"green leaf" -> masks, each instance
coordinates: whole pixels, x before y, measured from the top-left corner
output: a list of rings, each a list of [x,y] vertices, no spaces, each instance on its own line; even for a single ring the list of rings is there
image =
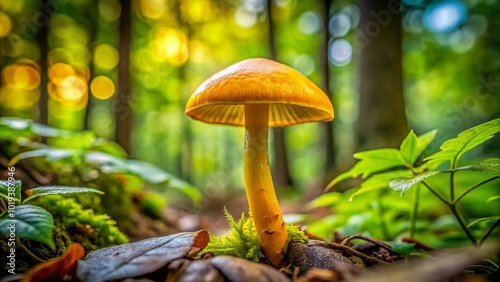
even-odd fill
[[[402,156],[406,161],[408,164],[412,165],[417,159],[419,155],[417,151],[417,147],[418,139],[415,133],[414,133],[412,129],[410,132],[400,145],[400,151]]]
[[[417,137],[413,130],[412,130],[403,141],[400,147],[401,154],[408,164],[413,165],[428,146],[434,139],[437,133],[437,130],[433,130],[429,132],[423,134]]]
[[[424,160],[429,160],[452,161],[452,166],[456,165],[456,161],[465,153],[470,150],[490,139],[497,133],[500,131],[500,118],[499,118],[466,130],[459,134],[458,137],[448,140],[440,147],[441,151],[434,154]]]
[[[423,173],[413,177],[405,178],[398,178],[393,180],[389,182],[389,187],[397,191],[401,191],[401,193],[403,193],[410,188],[416,184],[426,179],[427,178],[440,173],[444,172],[446,171],[429,171],[424,173]]]
[[[396,171],[392,171],[384,173],[374,175],[369,178],[360,185],[358,190],[354,193],[353,193],[349,199],[351,201],[357,196],[373,191],[389,187],[389,184],[393,179],[410,176],[413,173],[409,170],[398,170]]]
[[[343,196],[343,194],[338,192],[328,192],[330,193],[326,193],[307,203],[306,208],[310,210],[311,209],[322,207],[328,207],[336,205],[338,202],[342,200]]]
[[[474,221],[467,225],[467,228],[471,228],[470,227],[482,222],[495,222],[500,219],[500,216],[490,216],[492,217],[488,217],[480,218]]]
[[[22,202],[25,203],[37,197],[41,196],[50,195],[62,194],[83,193],[90,193],[105,194],[101,191],[96,189],[84,187],[62,186],[46,186],[42,187],[38,187],[26,191],[27,194],[30,193],[32,194]]]
[[[84,131],[82,132],[73,132],[69,135],[58,136],[54,138],[49,138],[47,142],[50,146],[60,148],[70,149],[87,150],[91,148],[96,137],[95,133],[88,131]]]
[[[0,139],[16,139],[20,137],[32,138],[37,136],[50,137],[56,137],[69,136],[76,133],[71,131],[63,130],[40,124],[33,122],[34,121],[18,118],[0,118]]]
[[[390,247],[391,245],[392,251],[404,256],[409,255],[415,246],[416,245],[415,243],[397,242],[386,242]]]
[[[416,148],[417,152],[416,155],[419,155],[416,158],[422,154],[427,148],[434,139],[438,131],[437,130],[433,130],[418,136],[417,146]]]
[[[24,152],[17,155],[10,160],[9,166],[13,166],[22,160],[30,158],[39,157],[45,157],[48,161],[52,161],[66,158],[77,155],[77,152],[73,150],[61,149],[55,149],[51,148],[49,149],[41,149]]]
[[[96,138],[93,143],[92,146],[91,150],[96,151],[98,151],[112,155],[123,158],[127,158],[128,156],[127,152],[119,145],[116,143],[112,141],[108,140],[104,138]]]
[[[37,206],[29,205],[21,205],[16,207],[14,213],[5,212],[0,215],[0,234],[6,236],[10,236],[11,230],[7,228],[14,226],[16,231],[12,230],[17,237],[34,240],[45,244],[54,250],[56,248],[52,238],[52,231],[54,224],[52,215],[44,209]]]
[[[30,126],[30,121],[24,119],[16,118],[0,118],[0,139],[14,140],[20,137],[26,137],[28,138],[37,136],[32,132]]]
[[[491,159],[485,160],[486,161],[480,163],[467,166],[458,168],[455,170],[461,170],[479,172],[487,174],[494,174],[499,175],[500,173],[500,159],[496,158],[495,159]]]
[[[360,160],[349,170],[336,177],[336,178],[329,183],[326,189],[329,189],[338,183],[344,180],[360,176],[365,178],[374,173],[397,167],[404,166],[406,162],[399,150],[391,148],[381,148],[383,149],[378,149],[361,152],[354,154],[355,159],[356,158]]]
[[[493,201],[498,200],[500,199],[500,195],[496,195],[498,196],[493,196],[488,198],[486,201],[486,202],[490,202]]]
[[[158,184],[165,183],[169,186],[166,187],[179,191],[192,199],[196,202],[200,202],[202,197],[198,189],[187,182],[178,178],[156,166],[142,161],[125,159],[99,152],[92,152],[85,155],[86,162],[91,165],[98,166],[103,173],[119,173],[135,175],[151,183]]]
[[[21,181],[4,181],[0,180],[0,198],[4,198],[8,202],[13,202],[20,203],[21,199]]]

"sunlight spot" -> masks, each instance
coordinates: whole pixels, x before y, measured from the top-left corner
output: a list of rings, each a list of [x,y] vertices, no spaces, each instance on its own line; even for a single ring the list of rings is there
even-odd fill
[[[314,34],[320,31],[322,27],[322,21],[320,17],[317,13],[311,12],[306,12],[301,15],[301,16],[298,21],[298,27],[301,32],[309,35]]]
[[[117,66],[119,61],[119,55],[117,49],[112,46],[108,44],[100,44],[95,48],[93,58],[94,62],[97,67],[106,71],[107,71],[111,70]]]
[[[425,26],[432,32],[449,32],[454,30],[460,25],[464,22],[467,16],[467,9],[464,3],[455,0],[451,0],[437,3],[429,6],[425,11],[423,17]]]
[[[52,82],[57,85],[60,85],[65,78],[69,76],[75,75],[76,73],[73,67],[67,64],[63,63],[56,63],[50,67],[48,74],[49,77]]]
[[[242,6],[241,6],[236,9],[235,16],[235,20],[238,25],[245,28],[249,28],[255,25],[257,21],[257,15],[254,13],[247,10]]]
[[[92,81],[90,85],[90,88],[93,95],[97,98],[103,100],[110,98],[115,92],[115,86],[112,80],[109,78],[105,76],[96,76]]]
[[[57,92],[63,104],[71,104],[69,105],[77,104],[87,93],[87,84],[85,80],[80,76],[74,75],[65,77],[57,87]]]
[[[4,36],[8,35],[12,27],[12,23],[10,17],[4,13],[0,11],[0,37],[4,37]]]
[[[315,69],[315,65],[314,61],[309,55],[303,54],[304,55],[297,56],[294,60],[292,66],[305,76],[309,76],[313,73]]]
[[[177,29],[171,28],[161,27],[156,30],[154,34],[154,38],[152,44],[152,52],[155,59],[161,62],[167,61],[173,65],[178,66],[184,64],[187,60],[189,55],[187,45],[187,39],[186,34],[182,31]]]
[[[339,39],[334,41],[330,45],[328,55],[329,53],[329,58],[332,63],[333,64],[337,66],[342,66],[346,65],[351,61],[352,55],[352,47],[350,43],[346,40],[342,39]]]
[[[351,24],[349,18],[346,14],[342,13],[337,15],[333,16],[329,22],[329,30],[331,35],[335,37],[342,37],[346,35],[349,31],[351,27]]]
[[[161,17],[167,8],[166,3],[166,1],[162,0],[140,0],[139,5],[140,12],[146,17],[150,19],[157,19]]]
[[[101,0],[99,3],[98,8],[99,14],[101,18],[108,22],[113,22],[118,20],[120,15],[121,9],[120,3],[116,0]]]

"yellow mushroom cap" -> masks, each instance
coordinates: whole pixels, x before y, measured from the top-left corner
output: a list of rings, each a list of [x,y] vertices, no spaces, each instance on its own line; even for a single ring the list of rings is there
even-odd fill
[[[269,127],[278,127],[317,121],[329,121],[333,119],[334,115],[333,107],[327,95],[317,86],[307,78],[292,68],[268,59],[254,58],[241,61],[222,70],[211,76],[198,87],[187,102],[185,113],[192,118],[210,123],[245,126],[245,117],[244,104],[270,104]]]

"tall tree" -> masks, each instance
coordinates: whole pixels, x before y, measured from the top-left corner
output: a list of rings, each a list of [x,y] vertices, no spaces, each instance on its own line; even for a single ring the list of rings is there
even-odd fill
[[[39,0],[39,13],[46,16],[46,23],[40,26],[38,33],[38,39],[40,51],[40,94],[38,104],[38,122],[42,124],[48,124],[48,54],[49,50],[48,39],[48,23],[50,19],[52,13],[48,13],[44,10],[49,0]]]
[[[323,90],[329,97],[332,101],[333,94],[330,94],[330,72],[328,54],[328,50],[330,38],[329,25],[330,11],[333,0],[319,0],[323,2],[323,10],[322,17],[323,27],[322,34],[323,40],[319,57],[320,73],[320,85]],[[321,124],[323,133],[322,140],[322,145],[325,156],[325,165],[324,170],[325,176],[325,180],[329,182],[332,178],[331,172],[334,167],[336,154],[335,150],[334,135],[334,129],[332,121]]]
[[[293,181],[290,175],[288,161],[288,156],[286,148],[285,135],[285,128],[272,128],[273,135],[274,157],[274,171],[273,176],[274,180],[278,187],[281,186],[293,186]],[[268,41],[269,57],[273,60],[277,60],[275,37],[274,30],[275,32],[272,16],[272,0],[267,0],[267,10],[268,18],[267,16],[268,28]]]
[[[408,129],[405,113],[403,91],[402,62],[402,26],[401,5],[398,0],[358,0],[361,11],[361,18],[357,46],[353,49],[360,51],[359,64],[359,93],[360,97],[359,108],[359,115],[356,126],[356,151],[381,147],[397,147],[407,133]]]
[[[115,107],[115,140],[120,145],[130,154],[131,149],[132,112],[130,105],[130,67],[129,63],[130,53],[131,31],[131,0],[121,0],[121,11],[119,29],[120,33],[119,44],[118,89]]]

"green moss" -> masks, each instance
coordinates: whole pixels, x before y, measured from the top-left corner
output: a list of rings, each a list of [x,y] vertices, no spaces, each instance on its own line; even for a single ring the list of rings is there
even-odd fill
[[[230,225],[230,230],[224,236],[212,236],[208,245],[204,250],[206,252],[210,252],[216,255],[228,255],[257,262],[264,261],[265,257],[261,250],[259,242],[259,238],[252,219],[250,218],[246,218],[244,212],[238,222],[235,221],[232,215],[230,215],[226,209],[224,211]],[[287,225],[288,238],[287,245],[289,241],[305,242],[308,240],[307,236],[295,226],[291,225]]]
[[[109,216],[101,214],[95,214],[93,210],[85,209],[72,198],[65,198],[59,195],[52,195],[44,197],[37,198],[36,204],[48,210],[53,215],[56,227],[60,229],[62,234],[67,234],[71,241],[80,243],[87,252],[112,245],[121,244],[128,242],[127,238],[116,226],[116,222],[112,220]]]

